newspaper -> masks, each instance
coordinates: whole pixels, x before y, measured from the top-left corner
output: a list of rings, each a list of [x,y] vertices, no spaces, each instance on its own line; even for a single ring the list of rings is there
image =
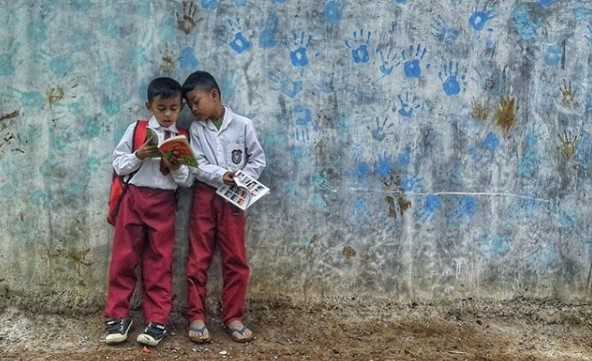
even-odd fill
[[[241,209],[245,210],[255,203],[259,199],[270,192],[269,188],[259,182],[253,178],[239,170],[235,172],[234,180],[236,184],[232,185],[223,185],[217,189],[217,194],[219,195],[232,204]]]

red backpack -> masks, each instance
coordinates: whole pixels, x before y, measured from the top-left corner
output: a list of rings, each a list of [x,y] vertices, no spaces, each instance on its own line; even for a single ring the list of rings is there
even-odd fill
[[[112,180],[108,204],[108,209],[107,222],[112,225],[115,225],[116,219],[119,209],[121,201],[128,188],[128,183],[138,170],[136,170],[124,178],[124,176],[120,176],[113,172]],[[139,146],[143,145],[146,140],[147,130],[149,120],[138,120],[135,125],[132,140],[132,152],[135,152]],[[178,129],[179,134],[185,135],[189,141],[190,140],[187,129]]]

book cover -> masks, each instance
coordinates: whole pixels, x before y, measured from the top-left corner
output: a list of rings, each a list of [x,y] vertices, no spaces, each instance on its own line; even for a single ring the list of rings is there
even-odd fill
[[[169,160],[170,160],[176,157],[179,163],[179,164],[186,165],[192,167],[197,167],[197,161],[194,155],[190,145],[185,135],[177,135],[166,140],[161,143],[158,148],[162,156]]]
[[[146,128],[147,133],[146,134],[145,144],[157,147],[158,145],[158,136],[156,132],[152,129],[150,128]]]

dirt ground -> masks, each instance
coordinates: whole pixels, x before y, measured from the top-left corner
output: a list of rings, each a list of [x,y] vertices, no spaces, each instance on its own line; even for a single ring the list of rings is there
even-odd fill
[[[136,315],[136,327],[130,340],[121,346],[109,347],[102,343],[102,320],[100,314],[76,318],[59,315],[27,315],[26,311],[8,308],[0,312],[0,360],[216,360],[401,360],[513,360],[592,360],[592,304],[569,305],[539,301],[517,299],[502,303],[484,303],[471,300],[463,300],[447,305],[381,303],[368,306],[341,302],[298,305],[288,301],[250,300],[249,323],[257,334],[256,342],[244,345],[233,343],[223,332],[219,318],[209,320],[214,342],[204,346],[192,344],[186,337],[186,325],[180,314],[175,314],[171,327],[173,334],[155,349],[145,349],[134,342],[140,327],[140,314]]]

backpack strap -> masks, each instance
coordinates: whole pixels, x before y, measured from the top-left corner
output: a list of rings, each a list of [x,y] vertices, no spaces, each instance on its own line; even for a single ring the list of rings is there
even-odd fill
[[[149,121],[144,119],[145,120],[138,120],[136,123],[134,130],[132,142],[132,152],[134,152],[145,142],[146,138],[148,125]]]
[[[108,203],[108,209],[107,222],[114,226],[115,224],[121,201],[128,188],[128,184],[131,179],[137,172],[137,170],[128,175],[127,177],[119,176],[113,171],[111,187]],[[144,144],[147,133],[148,120],[138,120],[135,125],[132,138],[132,152],[135,152],[140,145]]]
[[[134,130],[132,140],[132,152],[134,152],[142,145],[143,145],[146,139],[148,123],[148,120],[142,119],[144,120],[137,120]],[[139,169],[127,175],[127,179],[122,179],[126,185],[137,172]]]

